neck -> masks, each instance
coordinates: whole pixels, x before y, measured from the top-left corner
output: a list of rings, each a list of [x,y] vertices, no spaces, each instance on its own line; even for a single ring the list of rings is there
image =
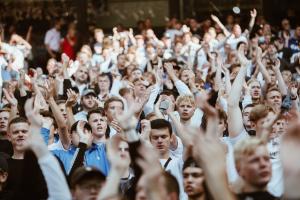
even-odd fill
[[[169,151],[164,152],[166,153],[160,153],[160,159],[168,159],[169,157]]]
[[[130,173],[129,168],[129,166],[121,177],[122,178],[128,178]]]
[[[14,153],[12,157],[14,159],[15,159],[19,160],[24,159],[24,151],[19,151],[15,149],[14,148]]]
[[[205,194],[204,193],[190,197],[187,198],[190,200],[205,200]]]
[[[93,143],[96,143],[97,144],[101,142],[104,143],[106,140],[105,135],[97,136],[94,135]]]
[[[242,192],[247,193],[257,192],[262,191],[266,191],[266,186],[263,186],[265,187],[251,185],[245,182],[245,184],[243,188]]]
[[[190,123],[190,119],[186,120],[180,118],[180,122],[184,125],[189,125]]]
[[[0,132],[0,140],[8,140],[8,137],[6,132]]]

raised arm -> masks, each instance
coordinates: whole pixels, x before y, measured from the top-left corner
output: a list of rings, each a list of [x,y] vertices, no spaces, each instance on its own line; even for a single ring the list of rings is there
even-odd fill
[[[239,107],[239,103],[243,86],[243,82],[244,83],[247,70],[247,66],[249,62],[245,57],[244,55],[241,51],[237,54],[241,64],[241,68],[232,85],[231,91],[230,91],[228,99],[228,124],[229,136],[231,137],[235,137],[241,133],[244,128],[242,119],[242,115],[241,111]]]
[[[25,109],[27,115],[30,122],[30,135],[25,142],[23,149],[31,149],[34,153],[38,159],[38,161],[46,182],[48,190],[48,200],[71,200],[71,194],[67,182],[59,164],[57,160],[48,150],[46,145],[43,140],[42,136],[39,133],[41,129],[42,123],[39,123],[43,120],[35,112],[33,106],[33,97],[26,102]]]
[[[193,139],[194,143],[193,156],[198,163],[203,167],[205,178],[208,188],[214,199],[219,199],[234,200],[235,196],[234,195],[229,188],[227,180],[226,167],[226,157],[224,149],[221,144],[217,136],[217,125],[219,120],[218,115],[215,109],[206,102],[202,105],[202,109],[206,111],[207,117],[207,128],[205,133],[199,130],[200,133],[196,134]]]
[[[281,63],[279,59],[276,59],[275,64],[273,67],[273,69],[275,73],[276,77],[278,81],[278,87],[280,91],[283,96],[286,96],[288,92],[287,87],[283,79],[280,69],[280,63]]]
[[[265,66],[262,62],[262,52],[261,48],[257,47],[257,63],[261,73],[262,73],[263,76],[267,84],[271,84],[271,78]]]
[[[230,33],[222,23],[217,16],[213,15],[211,15],[212,20],[216,23],[218,24],[218,25],[222,30],[226,37],[230,36],[231,33]]]
[[[69,89],[68,88],[67,94],[68,98],[66,102],[66,110],[68,123],[69,129],[70,130],[72,125],[75,123],[75,119],[74,117],[73,110],[72,110],[74,105],[76,104],[78,98],[78,94],[76,94],[73,90]]]
[[[251,20],[250,18],[250,20],[248,30],[249,28],[249,33],[247,37],[248,39],[249,37],[249,36],[254,26],[255,21],[257,14],[257,13],[256,9],[254,9],[250,11]]]
[[[49,86],[47,89],[47,94],[49,95],[48,102],[51,109],[56,122],[58,127],[59,131],[58,131],[60,139],[64,147],[65,149],[66,147],[67,150],[71,143],[71,141],[68,130],[68,127],[65,119],[54,99],[55,93],[55,83],[53,79],[49,84]]]

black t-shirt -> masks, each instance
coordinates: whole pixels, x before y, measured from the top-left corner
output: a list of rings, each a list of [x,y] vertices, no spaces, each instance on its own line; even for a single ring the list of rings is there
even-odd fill
[[[9,155],[10,156],[14,155],[13,154],[13,148],[11,142],[8,140],[0,140],[0,152],[3,152]]]
[[[36,158],[34,154],[30,150],[24,154],[24,159],[18,159],[20,160],[9,158],[8,161],[8,168],[9,166],[8,175],[7,185],[5,191],[13,192],[14,196],[13,199],[23,199],[40,200],[47,199],[48,195],[47,186],[43,175]]]
[[[279,200],[279,198],[275,197],[269,193],[265,191],[263,192],[259,192],[245,193],[239,194],[237,195],[239,200]]]

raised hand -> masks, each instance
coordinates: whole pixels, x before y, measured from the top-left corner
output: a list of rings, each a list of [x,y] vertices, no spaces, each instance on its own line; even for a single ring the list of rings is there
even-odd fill
[[[74,91],[70,89],[68,89],[67,92],[67,97],[68,97],[66,102],[66,106],[69,107],[70,107],[74,106],[77,102],[79,95]]]
[[[91,131],[89,131],[84,128],[86,123],[87,122],[81,121],[79,121],[76,128],[76,132],[78,133],[79,137],[79,141],[85,144],[89,145],[91,144],[93,139]]]
[[[256,18],[257,14],[257,13],[256,9],[254,9],[250,11],[250,14],[251,18]]]
[[[212,14],[211,17],[213,21],[218,22],[220,21],[218,17]]]

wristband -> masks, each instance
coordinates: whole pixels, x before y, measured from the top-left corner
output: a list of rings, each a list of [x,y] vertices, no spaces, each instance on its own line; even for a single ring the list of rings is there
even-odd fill
[[[295,97],[291,96],[291,100],[295,100],[299,97],[296,95]]]

